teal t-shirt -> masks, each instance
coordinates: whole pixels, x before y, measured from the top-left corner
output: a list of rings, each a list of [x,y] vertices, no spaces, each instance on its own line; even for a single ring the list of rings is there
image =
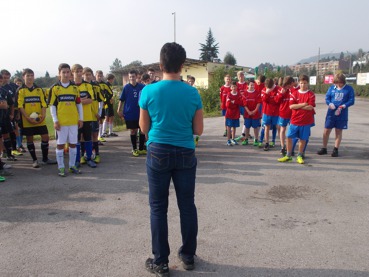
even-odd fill
[[[151,120],[151,124],[148,136],[148,145],[153,142],[157,143],[166,144],[193,149],[195,148],[192,124],[196,110],[202,109],[202,104],[200,96],[196,88],[192,87],[184,82],[172,80],[163,80],[159,82],[145,86],[141,93],[139,101],[139,105],[142,109],[147,110]]]

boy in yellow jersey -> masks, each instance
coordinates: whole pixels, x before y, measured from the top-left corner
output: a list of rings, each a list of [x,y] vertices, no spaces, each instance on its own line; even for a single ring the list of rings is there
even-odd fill
[[[114,98],[113,100],[114,94],[112,89],[112,85],[114,81],[115,77],[113,74],[108,74],[107,77],[107,81],[105,84],[105,96],[104,94],[105,100],[105,120],[103,124],[103,137],[115,136],[119,136],[113,132],[114,108],[113,110]],[[109,131],[107,134],[106,130],[106,127],[108,127]]]
[[[72,72],[74,79],[74,84],[78,87],[80,94],[81,101],[83,109],[83,124],[82,128],[79,128],[78,133],[77,153],[76,160],[76,166],[78,167],[82,164],[86,163],[90,168],[96,168],[96,163],[91,159],[92,155],[92,122],[96,120],[96,113],[93,109],[92,103],[94,98],[94,92],[91,84],[84,81],[82,77],[83,73],[83,67],[79,64],[74,64],[72,67]],[[80,154],[82,153],[86,153],[86,157]],[[81,139],[83,134],[83,140]]]
[[[105,107],[104,107],[106,99],[105,98],[106,90],[105,86],[106,86],[105,82],[103,80],[104,78],[103,71],[99,70],[97,70],[95,74],[96,83],[98,84],[100,88],[100,92],[103,100],[102,106],[102,110],[100,116],[99,122],[99,126],[98,139],[99,145],[103,145],[102,142],[106,142],[106,141],[102,136],[104,132],[103,129],[103,124],[105,117]]]
[[[57,162],[48,158],[49,142],[49,137],[45,119],[47,106],[45,98],[44,91],[35,84],[34,83],[34,73],[31,69],[27,68],[23,70],[22,75],[24,80],[24,84],[18,88],[17,95],[18,95],[17,106],[21,115],[22,123],[22,134],[26,136],[27,142],[27,147],[33,160],[32,168],[39,168],[39,163],[36,154],[33,139],[35,135],[41,135],[41,140],[42,160],[41,164],[55,164]]]
[[[64,147],[67,142],[69,143],[69,172],[77,174],[82,173],[75,165],[77,153],[76,145],[78,141],[78,128],[83,126],[83,110],[81,102],[79,88],[70,81],[71,72],[69,64],[63,63],[58,66],[59,77],[59,81],[51,87],[49,94],[49,101],[50,109],[55,129],[57,133],[57,142],[56,155],[58,166],[59,176],[63,177],[65,176],[64,155]]]
[[[87,67],[86,66],[83,70],[83,80],[88,83],[92,85],[94,95],[92,104],[93,108],[93,113],[94,119],[92,123],[92,149],[95,153],[95,156],[93,160],[96,163],[100,163],[99,146],[98,136],[99,132],[99,122],[104,102],[103,103],[104,99],[101,93],[101,89],[98,83],[93,81],[93,72],[91,68]]]

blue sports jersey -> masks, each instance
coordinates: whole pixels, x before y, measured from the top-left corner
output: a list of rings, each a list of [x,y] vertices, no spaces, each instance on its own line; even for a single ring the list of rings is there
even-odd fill
[[[325,98],[327,106],[331,103],[335,104],[336,109],[334,110],[333,110],[328,107],[327,116],[327,117],[331,116],[335,116],[335,112],[337,108],[342,105],[346,105],[346,108],[342,109],[341,113],[340,114],[336,119],[337,120],[348,120],[348,107],[354,105],[355,99],[355,94],[354,89],[350,86],[346,84],[340,89],[338,89],[336,85],[332,85],[328,90]]]
[[[125,85],[123,89],[120,97],[120,101],[124,102],[123,113],[125,120],[132,121],[139,120],[139,116],[140,110],[138,103],[139,98],[142,88],[143,90],[144,85],[140,83],[138,83],[134,86],[129,83]]]
[[[202,109],[202,104],[200,96],[196,88],[192,87],[186,83],[180,81],[170,80],[162,80],[162,81],[146,86],[142,91],[139,103],[141,108],[147,111],[151,120],[151,124],[148,135],[148,145],[153,142],[163,144],[167,144],[179,147],[194,149],[195,147],[193,136],[193,119],[197,110]]]

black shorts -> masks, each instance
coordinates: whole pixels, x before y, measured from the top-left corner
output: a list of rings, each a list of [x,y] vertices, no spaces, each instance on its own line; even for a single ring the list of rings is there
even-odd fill
[[[105,110],[105,116],[108,117],[113,117],[114,115],[114,111],[113,106],[112,104],[108,104],[108,106]]]
[[[138,129],[139,127],[139,121],[137,120],[132,120],[130,121],[125,121],[126,125],[126,128],[129,129]]]
[[[93,121],[92,124],[92,133],[98,133],[99,131],[99,121]]]
[[[23,128],[22,131],[22,135],[26,136],[43,135],[48,134],[48,130],[46,125],[42,126],[39,126]]]
[[[101,112],[101,117],[99,118],[104,119],[105,117],[105,108],[103,108]]]
[[[83,137],[84,141],[91,141],[92,139],[92,121],[85,121],[87,122],[83,122],[83,124],[82,128],[79,128],[78,131],[78,141],[81,141],[81,137],[83,133]]]
[[[2,134],[6,134],[10,133],[14,131],[14,127],[13,124],[8,117],[4,119],[3,120],[1,123],[1,130]]]

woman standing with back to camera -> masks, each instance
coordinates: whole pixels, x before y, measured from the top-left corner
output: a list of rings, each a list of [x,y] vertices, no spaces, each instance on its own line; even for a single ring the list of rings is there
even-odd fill
[[[197,160],[195,156],[195,147],[193,135],[201,135],[203,131],[203,116],[201,99],[197,89],[180,80],[180,76],[186,57],[185,49],[180,45],[174,42],[165,44],[162,48],[160,54],[160,67],[163,72],[163,80],[145,87],[142,91],[139,102],[140,108],[140,127],[143,133],[148,134],[147,148],[148,152],[146,163],[149,187],[150,217],[152,241],[152,251],[154,258],[147,259],[145,264],[146,269],[157,276],[169,276],[168,258],[170,253],[168,238],[168,228],[167,217],[169,188],[171,179],[175,188],[180,215],[180,219],[182,239],[182,245],[178,251],[178,256],[185,270],[194,270],[194,256],[196,252],[198,227],[197,216],[197,211],[194,200]]]

